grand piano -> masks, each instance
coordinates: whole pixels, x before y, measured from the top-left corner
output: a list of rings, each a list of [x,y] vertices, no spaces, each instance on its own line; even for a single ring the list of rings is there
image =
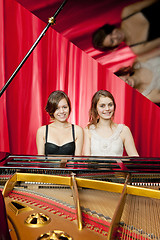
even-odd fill
[[[3,195],[7,216],[8,229],[11,239],[19,239],[23,240],[28,239],[72,239],[76,240],[83,239],[148,239],[160,239],[160,158],[120,157],[55,156],[27,156],[11,155],[8,153],[0,153],[0,179],[1,183],[0,187]]]
[[[1,209],[0,228],[0,239],[7,240],[39,240],[43,239],[80,240],[126,239],[136,239],[141,240],[160,239],[160,158],[141,158],[127,157],[119,158],[114,157],[54,156],[27,156],[13,155],[1,152],[0,157],[0,205]],[[63,7],[66,1],[64,1],[54,15],[49,20],[48,24],[39,37],[0,92],[0,97],[6,89],[38,43]]]

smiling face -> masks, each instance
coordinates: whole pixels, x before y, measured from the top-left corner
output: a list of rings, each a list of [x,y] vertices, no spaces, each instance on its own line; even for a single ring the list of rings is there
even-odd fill
[[[124,32],[120,29],[116,28],[111,32],[113,33],[108,34],[105,38],[103,42],[103,45],[106,47],[115,47],[117,46],[124,41],[125,37]]]
[[[54,113],[54,120],[56,120],[60,122],[64,122],[68,119],[69,115],[69,106],[65,98],[63,98],[63,100],[62,98],[58,104],[56,111]]]
[[[105,97],[101,96],[97,104],[97,111],[100,119],[104,119],[106,120],[111,119],[114,115],[115,109],[114,104],[111,98],[107,97]]]
[[[71,111],[71,105],[69,97],[65,94],[66,93],[60,90],[56,90],[58,91],[54,91],[49,95],[47,103],[45,108],[49,115],[50,115],[51,119],[55,119],[57,116],[59,120],[59,116],[61,115],[57,115],[58,111],[57,110],[61,111],[63,110],[65,115],[67,114],[64,110],[68,111],[69,108],[69,112],[67,117],[68,117]],[[62,112],[60,119],[61,119],[61,118],[63,114]]]

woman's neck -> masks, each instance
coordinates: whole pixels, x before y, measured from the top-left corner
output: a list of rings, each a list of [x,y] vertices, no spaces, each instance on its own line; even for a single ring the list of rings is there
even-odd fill
[[[107,119],[100,119],[98,123],[97,124],[98,129],[100,127],[105,127],[110,128],[113,123],[114,122],[110,119],[105,120]]]
[[[68,121],[62,122],[55,120],[54,120],[52,124],[51,122],[51,126],[58,128],[65,128],[69,126],[70,124]]]

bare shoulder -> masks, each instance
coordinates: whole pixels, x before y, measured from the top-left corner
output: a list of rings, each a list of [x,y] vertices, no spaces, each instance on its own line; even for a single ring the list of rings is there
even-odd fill
[[[122,131],[127,132],[129,131],[130,133],[130,128],[124,124],[123,127]]]
[[[75,130],[77,134],[83,134],[83,128],[82,127],[78,125],[73,125],[75,126]]]
[[[122,130],[122,134],[125,138],[126,135],[130,135],[131,133],[130,128],[128,126],[124,125],[123,126]]]
[[[39,127],[37,131],[37,135],[43,135],[46,130],[46,125]]]
[[[84,128],[84,132],[85,136],[90,138],[91,136],[90,128],[87,126]]]

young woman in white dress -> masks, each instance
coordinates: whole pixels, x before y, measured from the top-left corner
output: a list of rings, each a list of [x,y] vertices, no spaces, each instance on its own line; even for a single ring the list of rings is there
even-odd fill
[[[131,132],[129,128],[123,124],[117,124],[113,121],[116,105],[113,95],[109,91],[105,90],[100,90],[94,94],[92,99],[91,106],[89,114],[89,122],[88,126],[84,130],[84,155],[90,156],[123,156],[123,152],[125,147],[126,153],[130,156],[139,156],[137,151],[135,145]]]

